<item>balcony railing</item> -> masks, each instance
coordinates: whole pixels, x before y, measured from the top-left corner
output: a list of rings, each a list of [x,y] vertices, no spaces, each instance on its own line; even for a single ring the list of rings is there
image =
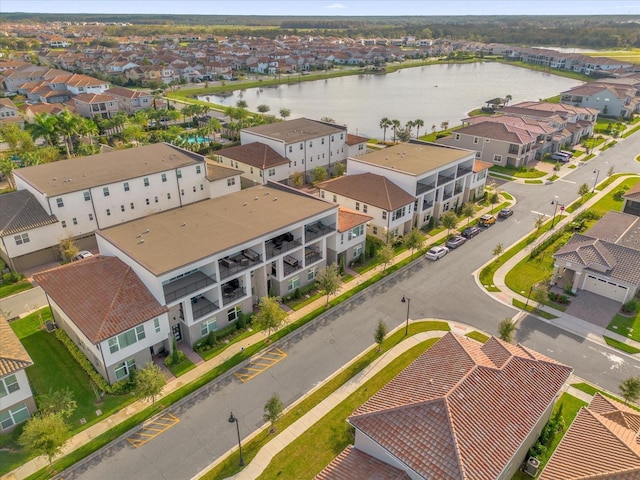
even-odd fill
[[[471,172],[472,171],[472,167],[465,167],[459,166],[457,170],[457,176],[459,177],[467,174]]]
[[[422,210],[423,211],[433,207],[434,206],[434,202],[432,201],[423,201]]]
[[[307,249],[305,252],[305,265],[308,265],[322,259],[322,254],[319,252],[312,250]]]
[[[284,241],[277,246],[273,241],[269,241],[265,243],[266,253],[266,258],[269,259],[274,257],[280,254],[291,250],[298,247],[302,244],[300,240],[294,240],[292,241]]]
[[[218,302],[211,302],[205,298],[202,297],[197,299],[197,301],[192,301],[192,310],[194,321],[220,308]]]
[[[239,272],[247,269],[262,262],[261,255],[260,255],[252,250],[246,249],[246,250],[225,258],[219,260],[220,275],[221,279],[226,278]]]
[[[223,291],[223,307],[246,295],[246,290],[243,288],[237,288],[232,290]]]
[[[438,177],[438,184],[439,186],[455,179],[455,176],[453,175],[449,175],[439,174]]]
[[[451,192],[444,192],[443,196],[443,200],[446,200],[452,198],[453,194],[453,192],[449,191]]]
[[[208,276],[201,271],[197,271],[163,286],[165,302],[169,303],[179,298],[186,296],[195,291],[199,290],[217,282],[214,278]]]
[[[284,276],[288,275],[292,273],[301,269],[302,267],[301,262],[295,263],[297,264],[292,265],[285,263],[283,263],[283,268]]]
[[[436,187],[435,183],[429,184],[417,183],[416,190],[416,196],[420,195],[421,194],[432,190]]]
[[[305,233],[305,240],[307,243],[311,241],[321,237],[335,231],[335,224],[329,225],[325,225],[319,222],[306,226]]]

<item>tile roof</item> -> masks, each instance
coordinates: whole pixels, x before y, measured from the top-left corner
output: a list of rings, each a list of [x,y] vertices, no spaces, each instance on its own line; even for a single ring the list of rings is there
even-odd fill
[[[0,315],[0,378],[26,368],[34,363],[20,341],[13,331],[4,315]]]
[[[316,480],[410,480],[410,478],[405,472],[375,458],[366,453],[354,448],[350,445],[343,450],[328,466],[315,477]]]
[[[409,194],[385,177],[371,173],[358,174],[343,176],[317,184],[319,188],[388,211],[392,211],[402,207],[415,201],[415,197]]]
[[[508,465],[540,418],[552,403],[571,373],[570,368],[520,346],[513,346],[493,338],[483,345],[470,339],[448,333],[432,347],[354,412],[348,422],[394,457],[425,478],[436,480],[452,479],[485,480],[498,478],[503,469]]]
[[[347,138],[346,142],[348,146],[356,145],[362,143],[366,143],[369,139],[366,137],[364,137],[352,134],[347,134]]]
[[[355,227],[366,223],[374,218],[360,212],[356,211],[340,206],[338,213],[338,232],[345,232]]]
[[[637,480],[640,476],[640,444],[638,440],[638,431],[640,427],[640,413],[618,402],[596,393],[589,406],[581,409],[539,476],[539,480],[585,480],[589,479],[610,480]]]
[[[591,237],[635,249],[640,251],[640,217],[623,212],[609,211],[589,229],[585,234]]]
[[[476,159],[474,160],[473,171],[475,173],[477,173],[483,170],[487,170],[493,166],[493,164],[488,162],[481,161],[481,160]]]
[[[253,142],[248,144],[224,149],[216,152],[221,156],[235,160],[257,168],[263,170],[280,165],[288,164],[289,160],[278,153],[269,146],[259,142]]]
[[[461,134],[493,139],[516,144],[527,144],[535,141],[535,137],[529,131],[519,127],[503,123],[498,123],[491,121],[485,121],[480,123],[470,125],[456,130],[454,134]]]
[[[55,215],[49,215],[35,198],[32,193],[26,190],[20,190],[0,195],[0,236],[3,236],[26,231],[35,228],[55,223],[58,221]]]
[[[52,196],[81,190],[186,166],[199,164],[205,160],[202,156],[165,143],[157,143],[140,147],[116,151],[83,157],[73,158],[63,161],[22,168],[14,171],[14,175],[21,178],[40,192]]]
[[[303,118],[280,122],[276,122],[269,124],[243,129],[247,132],[266,137],[278,139],[286,143],[294,143],[338,133],[342,133],[346,131],[346,127],[343,127]]]
[[[235,176],[241,175],[242,172],[233,168],[216,163],[208,160],[207,163],[207,170],[206,177],[209,182],[214,181]]]
[[[636,201],[640,201],[640,182],[638,182],[626,192],[623,196],[623,197],[627,199],[631,199]]]
[[[111,337],[145,322],[166,312],[167,308],[159,303],[130,267],[116,257],[95,256],[34,275],[34,279],[39,283],[49,297],[57,304],[90,341],[96,344]]]
[[[84,94],[79,94],[73,97],[74,101],[77,101],[90,104],[100,102],[117,102],[116,98],[109,94],[83,93]]]

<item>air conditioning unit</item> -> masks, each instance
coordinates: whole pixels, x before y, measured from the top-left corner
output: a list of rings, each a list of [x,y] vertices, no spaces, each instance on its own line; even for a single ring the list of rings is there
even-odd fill
[[[533,477],[536,477],[540,466],[540,462],[537,458],[533,457],[531,457],[527,460],[525,468],[525,473]]]

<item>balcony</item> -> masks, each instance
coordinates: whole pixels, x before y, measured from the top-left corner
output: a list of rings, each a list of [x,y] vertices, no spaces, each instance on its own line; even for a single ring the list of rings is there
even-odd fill
[[[194,320],[201,318],[212,312],[217,310],[220,308],[218,302],[212,302],[207,299],[203,297],[197,297],[192,299],[192,311]]]
[[[459,166],[457,170],[457,177],[460,177],[467,174],[472,172],[472,167],[467,167]]]
[[[227,278],[241,271],[245,270],[261,263],[262,262],[261,255],[249,249],[245,249],[245,250],[219,260],[220,275],[221,279]]]
[[[202,272],[198,271],[176,280],[163,286],[164,294],[166,303],[169,303],[179,298],[189,295],[189,294],[213,284],[217,282],[215,279],[206,275]]]
[[[324,225],[321,221],[313,224],[307,225],[305,229],[305,240],[307,243],[330,233],[335,231],[335,224],[331,225]]]
[[[416,196],[418,196],[422,194],[432,190],[436,187],[435,183],[427,184],[422,183],[418,182],[416,188]]]
[[[319,252],[307,247],[306,249],[305,247],[305,265],[308,265],[322,259],[322,254]]]
[[[284,276],[288,275],[302,268],[301,262],[295,258],[288,255],[283,258],[283,270]]]
[[[222,288],[223,307],[246,295],[246,290],[241,287],[234,287],[231,282],[223,287]]]
[[[455,176],[454,175],[450,175],[438,174],[438,186],[444,185],[443,184],[454,180],[455,178]]]
[[[443,196],[443,200],[446,200],[452,198],[453,194],[453,192],[451,191],[447,192],[444,192]]]
[[[302,244],[300,240],[294,240],[293,235],[291,234],[284,234],[265,242],[266,258],[269,259],[274,257],[280,254],[291,250],[298,247]]]
[[[431,201],[424,200],[422,206],[422,211],[424,211],[434,206],[434,201],[430,200]]]

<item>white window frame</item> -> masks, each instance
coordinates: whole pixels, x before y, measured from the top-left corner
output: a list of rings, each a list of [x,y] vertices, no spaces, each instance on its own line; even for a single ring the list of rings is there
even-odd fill
[[[25,244],[30,242],[29,235],[28,233],[25,233],[14,236],[14,238],[16,245],[18,245]]]
[[[17,378],[15,374],[10,375],[6,376],[0,380],[0,398],[1,398],[17,391],[21,389]]]
[[[115,353],[120,350],[136,343],[146,338],[146,334],[144,329],[144,325],[139,325],[108,339],[108,345],[111,353]],[[127,336],[131,331],[136,339],[130,343],[125,342]]]
[[[56,200],[57,207],[59,208],[64,207],[64,203],[63,198],[59,197]]]
[[[300,286],[300,279],[298,275],[295,276],[287,280],[287,290],[290,291],[294,290]]]
[[[156,333],[160,333],[161,330],[159,318],[155,318],[154,321],[154,329]]]
[[[21,423],[29,418],[30,415],[26,403],[22,403],[0,414],[0,429],[4,430],[10,428],[19,423]],[[19,414],[24,415],[25,410],[27,415],[22,418],[16,418]]]
[[[211,318],[202,322],[201,325],[201,336],[203,337],[216,330],[217,330],[217,319],[215,316]]]
[[[114,374],[117,380],[121,380],[128,377],[130,374],[131,370],[136,368],[135,359],[131,358],[131,359],[126,360],[114,368]],[[124,373],[118,373],[122,371]]]
[[[227,310],[227,316],[228,322],[232,322],[236,321],[239,317],[239,315],[242,311],[242,310],[241,306],[237,305],[237,306],[231,308]]]

